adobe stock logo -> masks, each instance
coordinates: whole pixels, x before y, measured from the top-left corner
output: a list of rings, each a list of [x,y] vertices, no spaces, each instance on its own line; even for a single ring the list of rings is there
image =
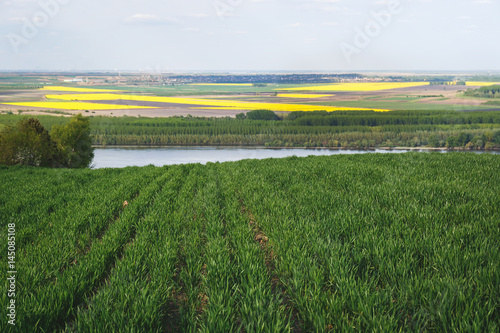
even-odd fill
[[[226,16],[229,16],[233,14],[237,7],[241,6],[243,2],[243,0],[217,0],[213,2],[213,5],[219,19],[224,20]]]
[[[362,30],[358,27],[354,28],[355,35],[352,43],[341,42],[340,46],[341,50],[348,63],[351,63],[353,55],[360,54],[362,50],[366,48],[371,44],[372,40],[378,37],[383,31],[386,28],[392,23],[393,17],[402,13],[403,12],[403,8],[399,0],[389,0],[387,3],[387,8],[370,14],[371,18]]]
[[[39,33],[50,21],[53,18],[59,14],[62,6],[71,2],[73,0],[38,0],[39,10],[32,15],[31,19],[24,17],[21,19],[23,24],[21,29],[20,34],[14,33],[8,33],[7,38],[15,52],[18,53],[20,46],[28,44],[30,40],[34,39]]]

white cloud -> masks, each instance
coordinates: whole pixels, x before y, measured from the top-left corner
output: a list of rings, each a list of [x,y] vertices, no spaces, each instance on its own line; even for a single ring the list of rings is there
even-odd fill
[[[285,26],[285,27],[298,28],[306,26],[304,24],[300,22],[295,22],[297,23],[290,24]]]

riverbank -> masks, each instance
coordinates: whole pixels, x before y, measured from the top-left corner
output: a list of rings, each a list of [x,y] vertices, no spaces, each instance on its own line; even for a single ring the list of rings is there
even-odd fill
[[[332,150],[336,151],[343,150],[369,151],[380,150],[397,150],[420,151],[454,151],[461,152],[459,151],[468,152],[500,152],[500,148],[481,149],[453,148],[431,147],[372,147],[364,149],[356,149],[348,147],[290,147],[282,146],[278,147],[262,146],[245,146],[241,145],[237,146],[224,145],[220,146],[192,145],[92,145],[93,148],[100,149],[114,148],[121,149],[144,149],[167,148],[194,148],[233,149],[237,148],[242,149],[268,149],[272,150],[287,149],[296,149],[319,150]]]

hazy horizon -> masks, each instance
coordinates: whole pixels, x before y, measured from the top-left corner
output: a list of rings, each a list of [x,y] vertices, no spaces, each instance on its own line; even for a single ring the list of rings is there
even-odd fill
[[[249,70],[236,70],[232,71],[224,70],[171,70],[167,71],[151,70],[131,70],[93,69],[71,70],[57,70],[48,69],[32,70],[28,69],[24,70],[0,70],[0,73],[7,74],[40,74],[70,76],[107,75],[115,76],[122,75],[237,75],[278,75],[307,74],[323,74],[327,75],[348,74],[360,74],[368,77],[375,76],[434,76],[438,77],[445,76],[462,76],[466,77],[477,76],[487,76],[496,77],[500,76],[500,71],[496,70],[482,70],[476,71],[472,70],[456,71],[387,71],[381,70],[377,71],[371,70],[321,71],[295,70],[297,71],[285,70],[271,70],[267,71]]]
[[[447,3],[431,0],[363,0],[359,1],[335,0],[216,0],[169,1],[149,0],[140,1],[51,0],[9,0],[0,2],[0,71],[53,71],[76,72],[81,71],[166,72],[263,73],[326,72],[463,73],[500,71],[498,60],[500,45],[495,43],[497,27],[496,17],[500,10],[499,0],[461,0]]]

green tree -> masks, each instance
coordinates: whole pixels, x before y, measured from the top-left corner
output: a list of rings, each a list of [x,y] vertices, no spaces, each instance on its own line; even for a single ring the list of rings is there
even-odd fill
[[[485,133],[484,132],[485,140],[488,142],[492,142],[494,139],[494,133],[490,131],[489,131]]]
[[[495,133],[493,137],[494,141],[498,144],[500,144],[500,131],[499,131],[495,132]]]
[[[41,124],[38,119],[32,118],[24,118],[14,127],[9,127],[0,133],[0,164],[7,165],[24,165],[29,166],[52,167],[57,166],[59,157],[58,151],[56,145],[45,128]]]
[[[464,147],[472,139],[471,135],[463,132],[461,133],[460,133],[457,139],[457,142],[458,146]]]
[[[439,147],[439,139],[437,135],[435,134],[433,134],[429,136],[428,141],[428,145],[431,147]]]
[[[71,118],[70,122],[64,125],[55,125],[52,127],[51,136],[56,143],[61,155],[61,162],[64,166],[72,168],[84,168],[89,166],[94,156],[91,137],[90,136],[90,119],[84,117],[80,114],[79,114]]]
[[[457,137],[452,135],[453,136],[449,136],[446,140],[446,147],[452,148],[454,147],[458,147],[459,145]]]
[[[253,120],[279,120],[279,118],[273,111],[267,110],[254,110],[247,113],[247,118]]]

